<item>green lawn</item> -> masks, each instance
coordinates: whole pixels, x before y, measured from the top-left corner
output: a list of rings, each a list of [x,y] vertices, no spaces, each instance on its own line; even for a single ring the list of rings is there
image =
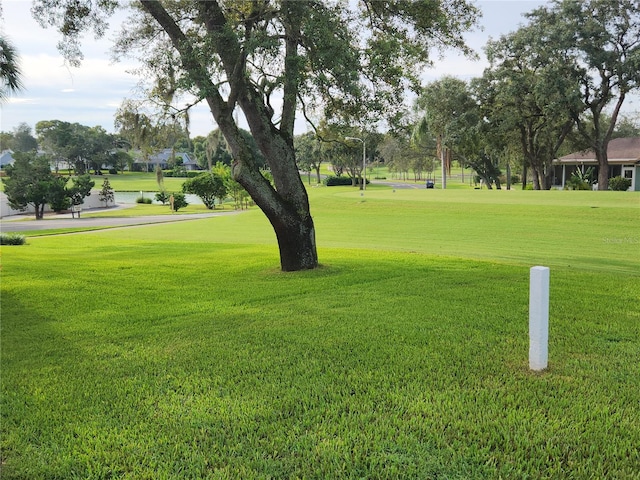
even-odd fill
[[[640,195],[623,192],[565,192],[397,190],[374,186],[365,192],[339,187],[309,189],[322,267],[312,272],[281,273],[272,229],[259,211],[189,222],[28,239],[28,246],[2,247],[1,414],[2,479],[74,478],[238,478],[639,478],[640,466]],[[539,264],[551,266],[550,367],[543,374],[528,371],[528,267]]]
[[[137,192],[141,191],[148,192],[157,192],[159,189],[155,173],[127,172],[114,175],[92,176],[92,178],[95,182],[95,189],[100,189],[105,178],[108,178],[112,189],[117,192]],[[183,182],[187,179],[183,177],[164,177],[163,182],[167,191],[172,192],[181,192]]]

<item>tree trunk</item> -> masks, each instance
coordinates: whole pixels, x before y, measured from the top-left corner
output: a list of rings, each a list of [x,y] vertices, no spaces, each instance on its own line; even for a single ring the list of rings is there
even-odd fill
[[[532,177],[533,182],[534,190],[539,190],[541,189],[539,172],[537,166],[531,166],[533,174]]]
[[[608,160],[605,154],[605,158],[598,158],[599,171],[598,172],[598,190],[602,191],[603,190],[608,190],[609,186],[609,167]]]
[[[201,2],[197,4],[198,14],[209,32],[213,47],[219,55],[229,83],[229,98],[225,100],[211,78],[209,73],[198,61],[199,55],[194,52],[194,47],[176,22],[159,1],[140,1],[141,5],[162,27],[169,36],[175,49],[180,53],[184,70],[188,72],[201,92],[206,92],[205,97],[213,116],[229,146],[234,160],[232,167],[233,178],[240,183],[267,217],[274,228],[280,249],[282,270],[289,271],[317,268],[318,264],[315,240],[315,230],[310,212],[307,194],[296,164],[293,143],[293,131],[296,107],[299,64],[296,51],[298,38],[300,34],[295,9],[300,6],[295,2],[289,2],[284,5],[291,10],[289,17],[291,21],[286,42],[284,94],[280,129],[276,128],[272,121],[273,111],[264,103],[264,99],[243,73],[245,58],[238,39],[227,25],[225,16],[217,2]],[[262,175],[256,162],[233,117],[233,113],[236,103],[241,107],[256,143],[269,165],[275,184],[275,189]]]
[[[312,219],[310,215],[303,219],[296,212],[289,212],[289,215],[280,215],[274,218],[269,218],[277,237],[280,255],[281,269],[284,271],[296,271],[304,269],[314,269],[318,264],[317,251],[315,241],[315,228]]]
[[[44,203],[42,204],[34,204],[35,210],[35,216],[36,220],[42,220],[44,215],[44,209],[45,205]]]

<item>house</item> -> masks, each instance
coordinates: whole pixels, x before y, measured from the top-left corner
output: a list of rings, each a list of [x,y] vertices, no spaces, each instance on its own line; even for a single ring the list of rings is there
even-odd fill
[[[195,159],[191,157],[189,153],[183,152],[175,152],[171,149],[167,148],[156,154],[149,157],[149,161],[147,162],[141,159],[137,159],[135,163],[142,165],[149,164],[149,171],[154,170],[158,164],[161,169],[169,169],[169,160],[173,157],[177,159],[182,159],[182,166],[187,170],[200,170],[200,169]]]
[[[12,157],[13,151],[9,150],[5,150],[0,153],[0,168],[3,169],[8,165],[12,165],[14,162],[13,155]]]
[[[640,191],[640,137],[614,138],[609,143],[608,148],[609,178],[620,176],[632,180],[630,191]],[[584,172],[586,168],[593,167],[597,179],[598,165],[594,150],[587,150],[563,156],[553,161],[554,175],[554,185],[563,188],[573,173],[579,169]]]

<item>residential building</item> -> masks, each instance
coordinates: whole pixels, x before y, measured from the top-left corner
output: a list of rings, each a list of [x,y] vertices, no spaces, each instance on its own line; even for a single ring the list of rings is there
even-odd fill
[[[614,138],[609,143],[607,152],[609,167],[609,178],[620,176],[631,180],[630,191],[640,191],[640,137]],[[555,186],[564,188],[571,175],[579,169],[582,173],[589,167],[594,167],[594,173],[596,180],[598,173],[598,163],[593,149],[571,153],[553,161]]]

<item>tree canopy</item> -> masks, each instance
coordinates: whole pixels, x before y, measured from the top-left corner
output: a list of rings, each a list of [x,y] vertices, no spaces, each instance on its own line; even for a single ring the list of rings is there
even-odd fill
[[[621,109],[629,93],[640,88],[640,3],[636,0],[588,0],[584,1],[566,0],[556,0],[551,6],[539,8],[528,15],[531,24],[540,33],[540,40],[537,44],[537,54],[542,62],[551,62],[559,60],[564,64],[563,75],[555,75],[554,80],[560,85],[565,79],[577,85],[575,94],[562,96],[564,107],[575,123],[578,132],[594,151],[598,160],[598,187],[602,190],[608,189],[608,169],[607,147],[613,133]],[[613,105],[610,116],[605,114],[609,105]]]
[[[5,35],[0,35],[0,103],[4,102],[10,94],[15,93],[23,89],[22,76],[22,72],[19,63],[19,57],[16,49],[9,39]]]
[[[116,50],[119,54],[136,54],[153,80],[152,97],[174,115],[185,114],[185,109],[173,107],[180,95],[187,95],[187,103],[206,102],[229,147],[233,157],[232,176],[244,187],[271,222],[278,240],[282,270],[314,269],[318,264],[314,226],[305,189],[298,173],[293,142],[296,115],[301,109],[308,118],[321,111],[324,117],[370,122],[384,112],[391,112],[390,121],[402,113],[406,88],[417,88],[422,67],[429,63],[428,52],[435,46],[452,46],[468,52],[461,38],[461,33],[474,25],[478,10],[465,0],[413,1],[405,0],[346,2],[256,0],[252,1],[172,1],[142,0],[133,3],[134,14],[123,29]],[[82,34],[89,30],[103,34],[106,19],[116,7],[116,1],[36,0],[33,12],[43,25],[55,25],[63,36],[62,50],[71,62],[80,60],[79,42]],[[262,174],[233,116],[236,106],[240,107],[274,180],[273,186]]]

